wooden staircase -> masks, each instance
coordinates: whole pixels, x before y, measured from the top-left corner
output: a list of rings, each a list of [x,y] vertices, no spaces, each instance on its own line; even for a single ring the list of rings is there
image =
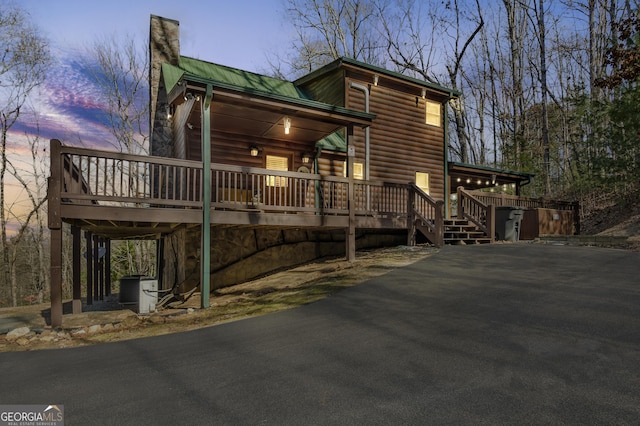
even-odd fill
[[[493,220],[494,214],[494,207],[483,204],[461,188],[458,188],[458,219],[444,219],[444,201],[433,199],[414,184],[410,184],[409,189],[408,210],[409,214],[408,221],[408,245],[416,245],[416,236],[419,232],[431,243],[438,247],[444,245],[483,244],[493,242],[494,228]]]
[[[444,244],[451,245],[480,244],[487,244],[492,242],[491,238],[485,235],[486,234],[474,224],[467,220],[455,219],[444,220]]]

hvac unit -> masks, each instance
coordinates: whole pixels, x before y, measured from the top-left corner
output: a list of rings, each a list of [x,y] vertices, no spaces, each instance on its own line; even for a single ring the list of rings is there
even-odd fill
[[[155,278],[140,276],[125,276],[120,279],[120,286],[119,303],[127,306],[131,309],[138,313],[146,314],[155,311],[158,297],[158,280]]]

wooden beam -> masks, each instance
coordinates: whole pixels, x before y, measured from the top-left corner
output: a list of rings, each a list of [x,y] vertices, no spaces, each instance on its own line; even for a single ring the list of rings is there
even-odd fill
[[[203,101],[201,122],[202,126],[201,138],[202,148],[201,147],[203,172],[202,179],[202,204],[201,247],[200,260],[201,258],[201,277],[200,281],[201,293],[201,308],[209,308],[210,286],[210,258],[211,204],[211,117],[210,110],[213,94],[211,85],[207,83],[206,92]]]
[[[86,246],[86,261],[87,291],[87,305],[93,305],[93,252],[92,245],[93,237],[90,231],[85,232]]]
[[[78,314],[82,312],[81,289],[81,229],[77,226],[73,225],[71,226],[72,242],[72,257],[73,291],[72,314]]]
[[[48,226],[50,230],[50,288],[51,310],[51,324],[52,328],[61,327],[63,310],[62,301],[62,221],[60,212],[62,180],[61,157],[60,153],[61,149],[61,142],[53,138],[50,142],[50,159],[51,164],[50,169],[51,174],[48,180]]]

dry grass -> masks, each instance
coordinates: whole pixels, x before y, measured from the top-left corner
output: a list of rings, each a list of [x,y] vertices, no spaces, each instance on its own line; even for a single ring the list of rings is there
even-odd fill
[[[359,252],[356,261],[350,263],[340,259],[329,259],[305,265],[242,284],[217,290],[210,296],[210,309],[200,309],[200,294],[195,294],[184,303],[176,302],[166,309],[148,316],[138,316],[128,311],[106,311],[86,312],[78,316],[66,316],[63,325],[76,330],[98,324],[114,324],[97,332],[44,343],[37,335],[32,335],[28,342],[22,339],[22,344],[10,342],[0,335],[0,351],[32,350],[79,346],[139,338],[186,331],[284,310],[314,302],[327,297],[345,288],[353,286],[397,268],[407,265],[431,255],[438,250],[428,246],[408,247],[399,247]],[[33,314],[45,308],[45,306],[1,309],[0,316]]]

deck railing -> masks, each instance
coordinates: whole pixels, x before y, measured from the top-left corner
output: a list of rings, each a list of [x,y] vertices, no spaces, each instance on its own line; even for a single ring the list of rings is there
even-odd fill
[[[197,207],[201,205],[198,187],[202,177],[202,169],[198,162],[110,152],[63,146],[59,147],[58,165],[53,155],[55,151],[52,141],[52,160],[51,167],[61,167],[62,182],[61,195],[63,202],[77,204],[97,203],[101,205],[142,206],[154,205],[165,206]]]
[[[491,204],[486,204],[474,196],[471,192],[465,191],[462,187],[458,187],[457,192],[457,204],[458,202],[457,214],[458,218],[468,220],[476,225],[487,237],[494,238],[495,234],[495,206]]]
[[[202,166],[200,162],[159,157],[135,155],[65,146],[54,140],[51,144],[51,168],[59,167],[61,179],[60,197],[63,204],[98,204],[102,206],[144,207],[201,208]],[[316,174],[279,171],[214,163],[211,167],[211,209],[238,210],[252,209],[262,211],[285,213],[306,213],[324,215],[349,215],[349,179]],[[389,183],[356,181],[354,185],[354,210],[356,215],[407,217],[407,185]]]
[[[444,201],[439,200],[437,201],[432,198],[416,185],[413,183],[409,183],[408,200],[407,208],[409,213],[408,220],[409,231],[408,236],[408,245],[415,245],[416,229],[420,228],[421,232],[437,247],[441,247],[444,243]]]
[[[520,207],[526,209],[534,209],[538,208],[568,211],[573,212],[573,217],[576,234],[580,234],[580,206],[578,201],[569,201],[555,200],[543,198],[530,198],[506,194],[490,193],[479,191],[470,191],[471,195],[485,204],[497,207],[508,206]]]
[[[560,210],[566,210],[573,211],[577,203],[573,202],[546,199],[544,198],[530,198],[513,195],[498,193],[494,193],[478,191],[469,191],[475,198],[486,204],[491,204],[497,207],[504,206],[512,206],[526,208],[544,208]]]

